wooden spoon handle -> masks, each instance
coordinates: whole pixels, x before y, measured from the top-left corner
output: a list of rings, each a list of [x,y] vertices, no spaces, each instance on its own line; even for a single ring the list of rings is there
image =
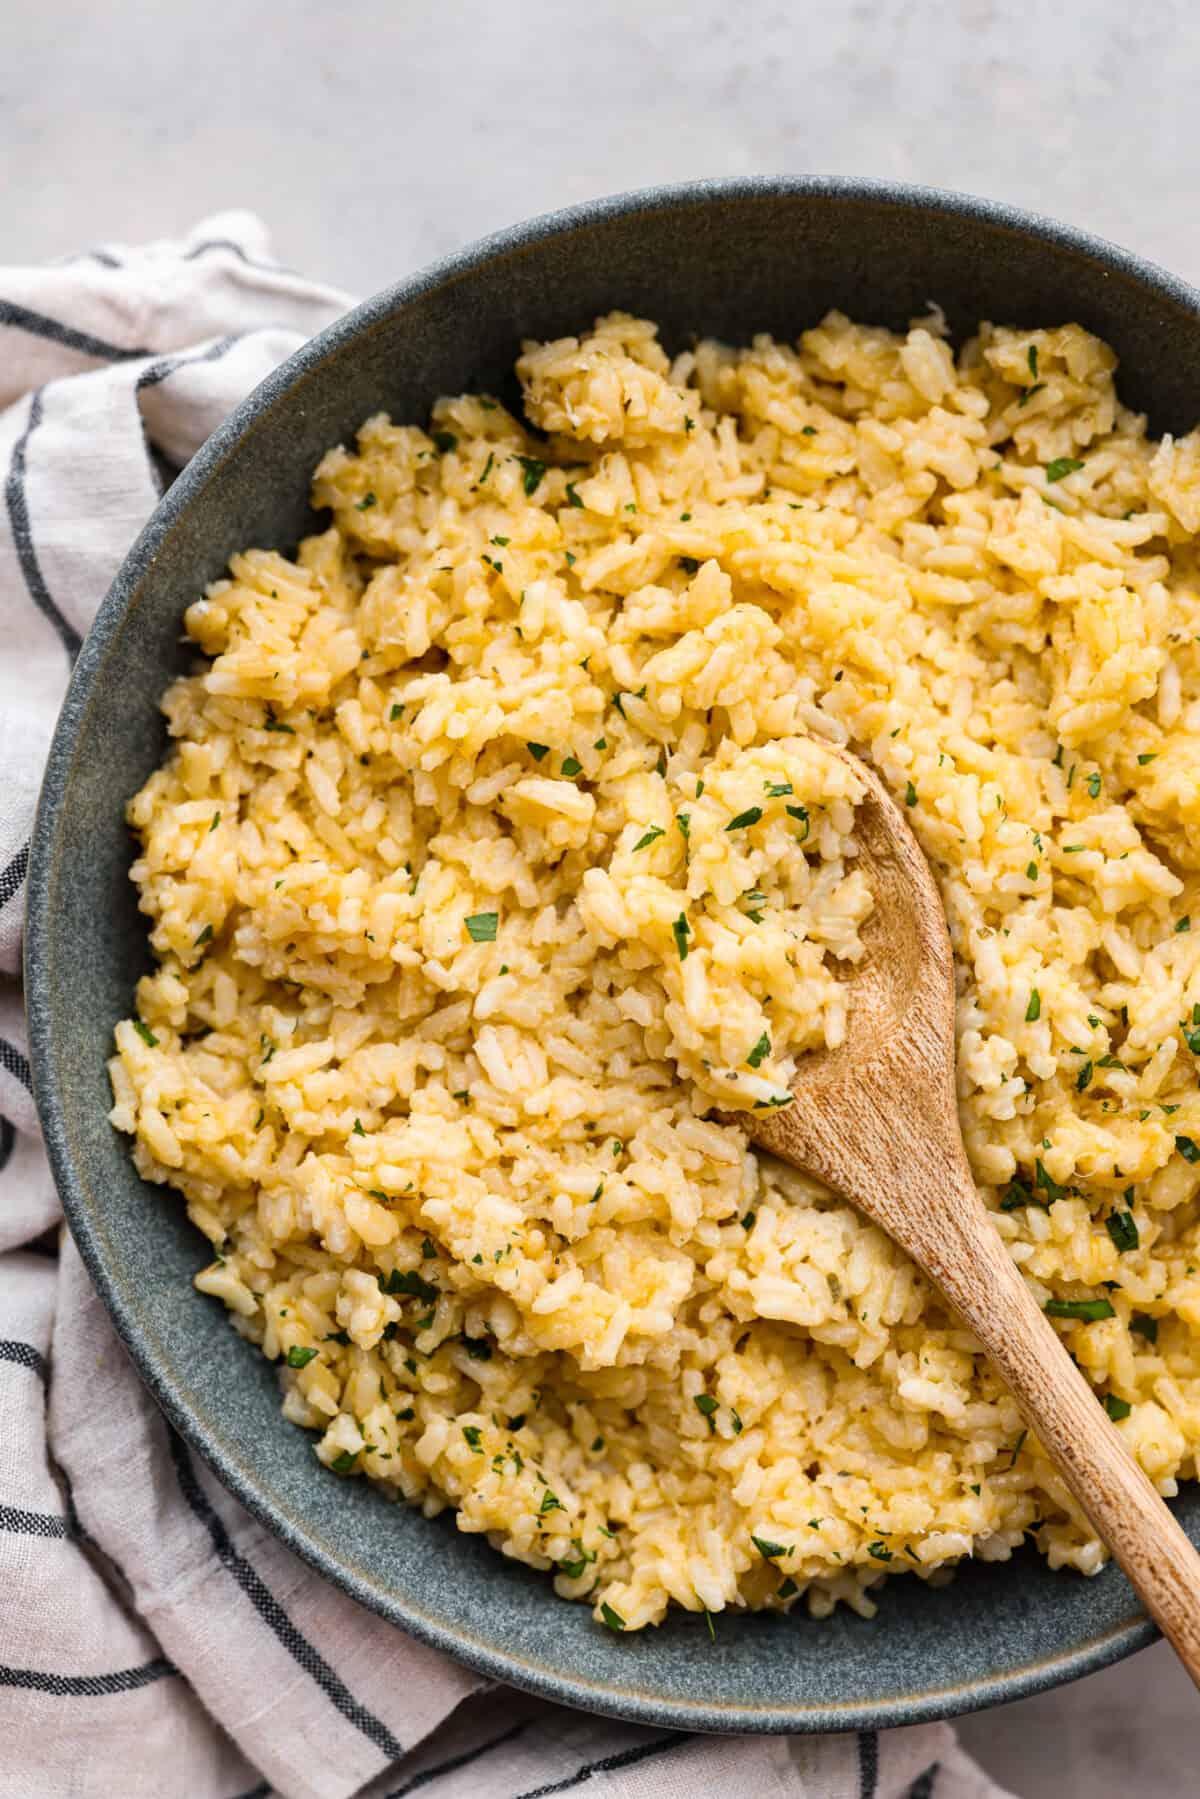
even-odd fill
[[[977,1195],[964,1164],[953,1195],[931,1204],[928,1241],[909,1246],[981,1342],[1008,1384],[1025,1417],[1198,1687],[1200,1683],[1200,1556],[1144,1472],[1132,1458],[1093,1390],[1075,1365],[1014,1263]]]

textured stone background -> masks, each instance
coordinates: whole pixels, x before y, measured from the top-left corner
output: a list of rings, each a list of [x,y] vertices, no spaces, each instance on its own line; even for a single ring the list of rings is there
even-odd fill
[[[494,4],[289,0],[63,0],[33,6],[0,0],[0,261],[41,260],[100,241],[168,234],[213,209],[248,205],[265,216],[284,261],[363,294],[471,238],[533,213],[624,188],[705,175],[795,171],[872,174],[966,189],[1057,215],[1119,241],[1200,283],[1195,129],[1200,10],[1185,0],[1074,0],[809,0],[655,5],[653,0],[593,0],[588,7],[523,0]],[[1069,1688],[962,1722],[966,1744],[1021,1799],[1191,1799],[1195,1792],[1196,1695],[1162,1646]]]

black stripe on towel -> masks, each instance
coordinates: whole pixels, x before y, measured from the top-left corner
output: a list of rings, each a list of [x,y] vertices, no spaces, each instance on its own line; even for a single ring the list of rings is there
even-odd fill
[[[584,1765],[573,1774],[559,1781],[540,1786],[518,1795],[515,1799],[546,1799],[547,1795],[557,1794],[584,1783],[597,1774],[622,1770],[679,1747],[692,1740],[690,1734],[673,1733],[670,1737],[659,1739],[649,1744],[643,1744]]]
[[[498,1736],[418,1773],[403,1785],[386,1795],[384,1799],[402,1799],[444,1776],[476,1761],[490,1751],[513,1739],[528,1728],[530,1720],[525,1719],[511,1726]]]
[[[47,1378],[48,1372],[45,1357],[31,1345],[20,1340],[0,1340],[0,1362],[10,1362],[28,1369],[38,1375],[44,1382]]]
[[[235,1799],[269,1799],[271,1791],[269,1783],[263,1780],[253,1787],[235,1796]]]
[[[115,362],[139,359],[153,353],[145,347],[123,348],[9,300],[0,299],[0,326],[14,327],[102,361]]]
[[[136,389],[139,393],[164,381],[181,368],[214,361],[225,355],[233,346],[240,342],[245,334],[235,333],[221,338],[198,355],[165,357],[151,364],[137,376]]]
[[[27,842],[17,853],[5,868],[0,871],[0,907],[6,906],[19,890],[27,875],[30,847]]]
[[[20,1049],[6,1039],[0,1038],[0,1068],[6,1071],[22,1084],[25,1088],[31,1091],[31,1071],[28,1059]]]
[[[80,635],[61,613],[51,597],[38,564],[30,527],[25,485],[27,446],[42,416],[42,392],[39,388],[32,396],[25,429],[14,445],[5,494],[10,526],[25,583],[33,602],[54,627],[70,657],[74,658],[82,644]]]
[[[385,1724],[352,1696],[339,1677],[293,1623],[251,1564],[236,1550],[223,1523],[201,1489],[184,1443],[174,1432],[168,1431],[169,1446],[182,1494],[196,1517],[205,1525],[217,1556],[286,1650],[309,1675],[342,1716],[359,1729],[390,1761],[400,1760],[406,1752]]]
[[[6,1117],[0,1114],[0,1174],[4,1169],[10,1160],[15,1143],[16,1135],[15,1128]]]
[[[214,239],[205,241],[192,247],[182,258],[186,261],[195,260],[204,255],[217,250],[229,251],[246,265],[273,274],[288,273],[282,266],[252,258],[235,240],[221,239]]]
[[[106,1674],[74,1676],[45,1673],[40,1671],[0,1666],[0,1688],[8,1687],[34,1691],[57,1697],[101,1697],[134,1691],[162,1679],[176,1676],[179,1672],[172,1662],[160,1657],[138,1667]]]
[[[940,1763],[934,1762],[915,1779],[903,1799],[933,1799],[934,1787],[940,1768]]]
[[[879,1741],[877,1732],[859,1732],[857,1738],[857,1745],[860,1785],[860,1799],[876,1799],[879,1775]]]
[[[61,1539],[70,1537],[73,1533],[66,1517],[25,1510],[0,1504],[0,1531],[11,1534],[33,1536],[45,1539]]]

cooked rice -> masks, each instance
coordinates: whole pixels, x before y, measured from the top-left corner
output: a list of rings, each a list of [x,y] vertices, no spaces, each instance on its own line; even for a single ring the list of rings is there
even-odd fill
[[[649,324],[614,314],[583,338],[527,345],[518,365],[531,430],[486,396],[440,400],[429,432],[376,417],[317,469],[313,497],[334,519],[296,558],[249,550],[186,616],[204,660],[165,697],[174,748],[129,808],[143,850],[133,869],[159,965],[116,1033],[113,1115],[146,1178],[178,1187],[216,1255],[196,1281],[279,1366],[285,1415],[316,1433],[319,1461],[457,1521],[630,1630],[684,1608],[872,1606],[867,1590],[891,1572],[933,1577],[967,1555],[1003,1561],[1029,1532],[1052,1564],[1094,1573],[1105,1552],[975,1343],[899,1250],[848,1205],[752,1150],[729,1112],[782,1100],[796,1053],[838,1039],[869,892],[854,865],[854,780],[820,740],[854,743],[899,796],[941,880],[958,960],[961,1118],[974,1173],[1038,1300],[1089,1306],[1057,1327],[1160,1492],[1193,1475],[1200,1432],[1200,915],[1200,568],[1200,436],[1154,442],[1115,396],[1113,353],[1077,326],[1027,332],[986,326],[956,356],[935,313],[899,336],[831,314],[793,348],[762,337],[741,351],[708,341],[670,361]]]

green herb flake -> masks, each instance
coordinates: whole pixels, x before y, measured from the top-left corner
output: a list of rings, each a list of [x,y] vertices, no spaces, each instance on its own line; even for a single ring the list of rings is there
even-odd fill
[[[294,1346],[287,1351],[286,1360],[288,1366],[293,1369],[301,1369],[318,1356],[318,1349],[311,1347]]]
[[[477,943],[488,943],[496,941],[498,924],[498,915],[495,911],[467,916],[465,921],[466,929],[471,940]]]
[[[1149,753],[1143,753],[1138,755],[1137,760],[1139,766],[1146,766],[1157,758],[1158,752],[1153,752]]]
[[[676,815],[675,820],[677,826],[685,842],[689,840],[690,832],[690,814],[686,813],[681,813]]]
[[[1200,1148],[1190,1136],[1182,1135],[1177,1135],[1174,1140],[1176,1149],[1184,1158],[1188,1162],[1192,1164],[1200,1162]]]
[[[1119,1252],[1138,1249],[1140,1240],[1137,1224],[1131,1211],[1111,1212],[1105,1220],[1106,1229],[1115,1248]]]
[[[626,1626],[624,1618],[606,1601],[601,1603],[601,1613],[604,1624],[611,1630],[620,1632],[625,1630]]]
[[[764,1059],[770,1054],[771,1046],[769,1035],[764,1032],[760,1037],[745,1059],[751,1068],[758,1068]]]
[[[465,1338],[466,1351],[470,1359],[482,1362],[490,1361],[493,1353],[491,1344],[484,1338]]]
[[[651,826],[633,847],[633,854],[641,850],[654,842],[665,834],[663,828],[656,826]]]
[[[713,1422],[713,1416],[718,1408],[718,1401],[710,1395],[702,1393],[694,1396],[694,1403],[697,1409],[705,1419],[711,1435],[715,1429]]]
[[[689,576],[693,576],[698,572],[700,565],[698,560],[689,556],[680,556],[678,559],[681,569]]]
[[[1093,1075],[1093,1063],[1089,1060],[1081,1066],[1076,1079],[1076,1089],[1081,1092],[1085,1091],[1092,1081]]]
[[[573,778],[582,772],[582,764],[572,755],[563,760],[561,772],[564,777]]]
[[[1031,992],[1025,1015],[1025,1022],[1035,1022],[1040,1018],[1041,1008],[1041,1000],[1040,991],[1035,988]]]
[[[548,1487],[543,1494],[539,1510],[539,1515],[544,1515],[555,1510],[566,1510],[562,1503]]]
[[[880,1540],[867,1546],[868,1554],[877,1560],[885,1562],[893,1559],[892,1552]]]
[[[1082,469],[1084,465],[1082,461],[1071,457],[1054,458],[1045,468],[1047,484],[1053,484],[1060,481],[1070,474]]]
[[[726,833],[742,828],[750,827],[760,821],[763,815],[761,807],[754,806],[735,816],[725,827]]]
[[[811,822],[807,808],[802,805],[789,805],[784,809],[788,815],[796,819],[804,825],[804,830],[799,840],[802,843],[806,841],[811,831]]]
[[[672,932],[675,940],[680,962],[686,959],[689,952],[689,948],[687,940],[691,933],[691,928],[685,913],[681,913],[672,925]]]
[[[909,780],[906,787],[905,798],[905,802],[908,807],[915,807],[918,802],[918,794],[913,782]]]
[[[481,1452],[481,1428],[473,1426],[463,1426],[462,1433],[468,1445],[472,1450]]]
[[[148,1047],[153,1048],[158,1046],[159,1040],[150,1029],[139,1017],[132,1021],[136,1031]]]
[[[352,1452],[344,1450],[327,1465],[331,1470],[340,1474],[351,1472],[359,1452]]]
[[[276,719],[268,707],[263,729],[269,732],[291,735],[295,734],[293,727]]]
[[[1191,926],[1191,922],[1190,915],[1185,915],[1177,921],[1174,927],[1174,934],[1180,934],[1190,932]]]
[[[1129,1327],[1133,1333],[1140,1336],[1151,1345],[1157,1344],[1159,1324],[1158,1319],[1150,1315],[1142,1313],[1135,1313],[1131,1316]]]
[[[427,1303],[434,1303],[439,1297],[437,1288],[426,1280],[415,1271],[402,1272],[394,1270],[386,1276],[378,1275],[378,1281],[382,1292],[393,1296],[401,1294],[418,1298]]]
[[[567,483],[565,489],[569,505],[575,508],[583,509],[584,503],[579,495],[576,483]]]
[[[735,1408],[730,1408],[732,1428],[735,1435],[740,1435],[744,1427],[743,1422]]]
[[[549,746],[543,744],[531,742],[527,742],[526,747],[530,754],[536,762],[541,762],[549,753]]]
[[[1117,1422],[1129,1417],[1132,1408],[1130,1403],[1110,1393],[1105,1396],[1104,1407],[1110,1419]]]
[[[539,459],[517,455],[516,459],[523,471],[523,487],[526,497],[532,497],[545,475],[547,466],[545,462]]]
[[[457,448],[458,440],[455,434],[446,430],[436,430],[431,435],[434,443],[441,453],[450,453]]]
[[[764,789],[769,797],[780,797],[792,795],[794,791],[792,784],[787,782],[779,783],[764,782]]]
[[[751,1540],[763,1558],[769,1561],[789,1555],[792,1551],[794,1546],[784,1546],[766,1539],[760,1538],[752,1533]]]
[[[1070,1300],[1051,1299],[1045,1303],[1044,1310],[1048,1316],[1092,1322],[1115,1316],[1114,1309],[1109,1300],[1102,1298],[1092,1299]]]
[[[193,947],[200,947],[211,941],[213,934],[213,927],[210,922],[202,930],[195,939]]]
[[[1013,1447],[1008,1465],[1010,1469],[1014,1466],[1028,1437],[1028,1429],[1023,1429]]]
[[[360,511],[364,511],[369,509],[377,504],[377,497],[373,491],[369,491],[356,504],[356,509]]]

